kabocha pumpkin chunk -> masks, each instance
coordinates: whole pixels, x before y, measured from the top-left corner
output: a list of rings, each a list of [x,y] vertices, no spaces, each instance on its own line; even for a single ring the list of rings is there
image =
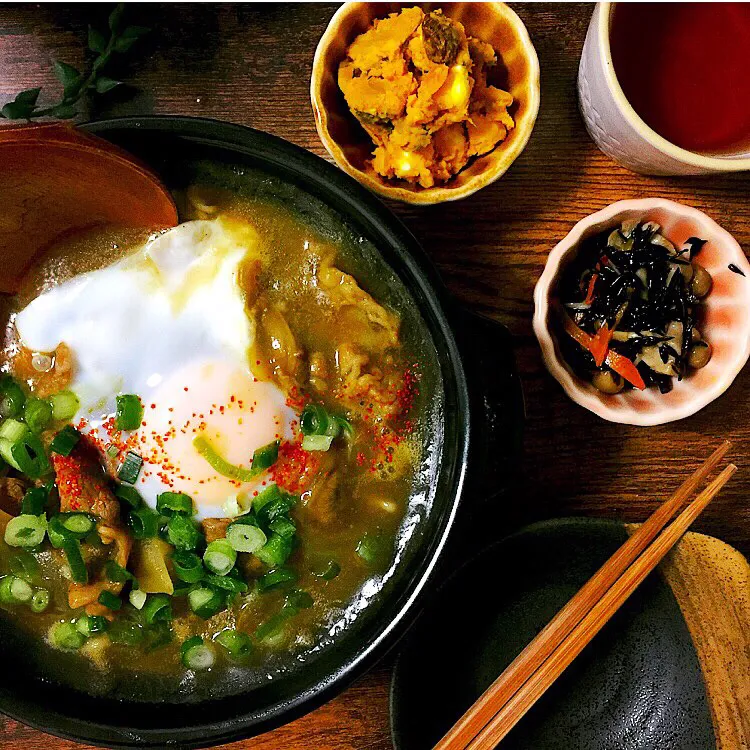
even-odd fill
[[[515,122],[507,110],[514,103],[510,93],[486,84],[486,68],[497,63],[497,54],[490,44],[466,35],[463,25],[437,10],[425,15],[420,8],[414,7],[375,21],[370,29],[356,38],[349,48],[347,59],[339,66],[338,81],[348,105],[372,140],[375,147],[370,168],[388,179],[402,179],[426,188],[449,181],[464,168],[472,157],[486,154],[507,137]]]

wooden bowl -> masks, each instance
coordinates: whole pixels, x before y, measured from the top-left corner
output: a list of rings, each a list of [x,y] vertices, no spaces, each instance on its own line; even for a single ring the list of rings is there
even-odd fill
[[[414,204],[432,204],[464,198],[501,177],[527,144],[536,119],[540,99],[538,58],[525,27],[514,11],[503,3],[382,3],[350,2],[344,4],[334,15],[318,45],[314,59],[311,81],[311,99],[317,130],[324,145],[338,166],[370,189],[382,196]],[[353,40],[369,28],[373,20],[416,5],[426,12],[439,8],[449,17],[461,22],[469,34],[491,44],[498,54],[498,67],[506,78],[500,85],[515,98],[509,111],[516,123],[507,138],[489,153],[475,159],[447,183],[427,188],[400,180],[387,179],[376,173],[369,162],[375,147],[370,138],[350,112],[337,81],[338,68]]]

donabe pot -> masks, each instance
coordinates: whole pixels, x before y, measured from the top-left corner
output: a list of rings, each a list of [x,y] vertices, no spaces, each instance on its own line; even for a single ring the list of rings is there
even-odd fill
[[[242,694],[208,701],[174,703],[132,702],[92,696],[43,681],[24,670],[23,654],[3,654],[4,666],[0,674],[0,711],[41,730],[80,741],[107,746],[208,746],[259,734],[295,718],[333,697],[374,664],[396,642],[416,616],[445,549],[465,484],[474,476],[474,493],[486,494],[504,487],[504,458],[515,450],[522,410],[519,387],[514,375],[507,334],[495,324],[453,309],[438,278],[415,239],[380,201],[341,171],[312,154],[264,132],[210,120],[178,117],[137,117],[89,123],[82,128],[122,146],[163,174],[191,159],[208,157],[260,170],[297,186],[339,213],[348,224],[372,242],[415,300],[437,352],[444,390],[444,446],[432,504],[425,516],[415,546],[400,564],[375,612],[366,615],[359,626],[344,633],[334,646],[287,675]],[[459,328],[462,347],[457,344],[449,319]],[[467,384],[466,363],[473,372],[471,389]]]

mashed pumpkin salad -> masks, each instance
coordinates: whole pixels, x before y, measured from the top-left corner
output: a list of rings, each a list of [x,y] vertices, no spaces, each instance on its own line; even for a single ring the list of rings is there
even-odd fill
[[[382,177],[403,179],[426,188],[448,181],[462,170],[472,158],[488,153],[506,138],[515,123],[508,111],[514,100],[509,93],[487,83],[488,68],[497,64],[497,54],[491,45],[467,35],[462,24],[446,17],[438,10],[426,14],[417,6],[374,21],[372,27],[354,40],[339,68],[338,81],[348,106],[375,143],[371,166]]]

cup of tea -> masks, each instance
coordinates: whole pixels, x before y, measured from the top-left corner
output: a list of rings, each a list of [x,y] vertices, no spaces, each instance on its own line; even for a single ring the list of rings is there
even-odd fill
[[[580,106],[589,135],[603,152],[630,170],[647,175],[692,175],[750,170],[750,3],[621,3],[601,2],[596,5],[587,34],[579,68],[578,85]]]

